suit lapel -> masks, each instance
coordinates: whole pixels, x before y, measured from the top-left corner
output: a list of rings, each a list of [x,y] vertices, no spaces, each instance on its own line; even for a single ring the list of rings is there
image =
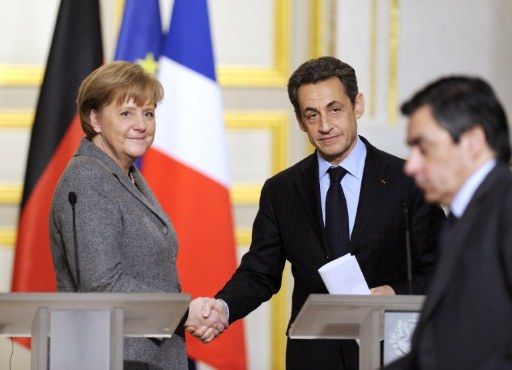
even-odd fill
[[[392,185],[393,177],[388,165],[379,154],[378,150],[361,137],[366,146],[367,152],[360,193],[356,216],[351,238],[351,245],[356,246],[356,249],[351,249],[351,253],[356,252],[361,238],[365,233],[368,227],[376,214],[376,208],[382,203],[381,200]]]
[[[136,198],[145,206],[166,224],[168,224],[167,218],[156,205],[156,203],[150,202],[150,199],[153,200],[150,192],[148,188],[139,173],[138,170],[134,170],[133,173],[136,180],[137,185],[141,187],[142,192],[132,183],[128,176],[120,171],[113,172],[113,174],[118,180],[121,184],[124,187]]]
[[[379,154],[380,152],[365,139],[360,137],[367,149],[367,154],[363,176],[356,218],[351,238],[351,245],[359,245],[359,240],[371,222],[376,213],[376,207],[380,204],[382,199],[391,185],[392,185],[393,175],[389,170],[388,164]],[[324,230],[318,174],[318,161],[315,153],[305,159],[299,169],[298,175],[295,180],[295,185],[300,199],[316,234],[326,255],[329,255]],[[358,251],[351,249],[351,253]]]
[[[463,215],[454,226],[450,234],[444,243],[440,247],[441,254],[439,263],[429,289],[430,292],[424,306],[422,316],[422,323],[426,322],[438,306],[447,290],[452,279],[458,257],[467,243],[467,239],[471,237],[474,220],[479,218],[481,207],[490,193],[497,187],[504,177],[505,171],[508,173],[508,168],[498,164],[487,176],[474,194]]]
[[[324,234],[323,220],[322,216],[320,191],[318,173],[318,161],[315,153],[305,159],[300,167],[297,175],[294,180],[294,184],[301,202],[305,210],[309,220],[321,244],[323,250],[328,257],[329,253]]]
[[[471,225],[467,222],[463,224],[462,219],[457,221],[448,237],[440,247],[440,255],[438,265],[433,278],[430,284],[428,297],[423,309],[423,318],[429,317],[440,302],[448,287],[452,277],[457,258],[465,242],[465,237],[470,231]],[[472,211],[468,208],[464,219],[473,219]]]
[[[75,155],[84,155],[94,158],[119,181],[122,186],[152,212],[166,224],[169,224],[168,218],[163,213],[157,205],[155,200],[153,205],[148,199],[153,200],[150,192],[140,174],[136,169],[133,171],[138,185],[142,186],[142,191],[150,197],[146,198],[132,183],[127,174],[125,174],[119,166],[105,153],[93,143],[84,138],[82,141],[80,146]]]
[[[141,200],[146,202],[145,205],[154,213],[165,223],[170,224],[170,220],[160,204],[147,184],[139,170],[135,166],[134,168],[133,174],[137,184],[141,190],[143,195]],[[138,190],[137,193],[141,193]]]

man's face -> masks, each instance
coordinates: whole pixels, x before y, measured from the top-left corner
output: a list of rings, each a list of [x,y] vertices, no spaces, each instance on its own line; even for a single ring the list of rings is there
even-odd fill
[[[458,144],[454,143],[448,132],[438,124],[432,115],[430,107],[423,105],[410,116],[407,131],[407,142],[410,148],[410,152],[405,167],[406,174],[414,178],[417,185],[424,191],[426,200],[430,202],[442,204],[448,206],[465,181],[468,175],[467,161],[468,155],[463,136]]]
[[[337,76],[314,84],[301,85],[298,90],[298,96],[300,112],[296,114],[301,129],[306,132],[311,143],[325,159],[333,164],[337,164],[346,158],[355,146],[357,134],[357,119],[361,117],[364,112],[364,97],[359,93],[353,106],[343,86]]]

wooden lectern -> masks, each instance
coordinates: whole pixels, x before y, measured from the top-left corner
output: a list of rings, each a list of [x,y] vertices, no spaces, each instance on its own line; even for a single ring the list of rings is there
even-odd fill
[[[308,298],[289,330],[289,337],[293,339],[360,339],[359,361],[361,370],[374,370],[380,368],[380,341],[383,337],[384,312],[411,312],[420,311],[424,300],[424,296],[378,296],[344,295],[312,294]]]
[[[32,341],[31,366],[32,370],[46,370],[48,366],[48,347],[50,356],[50,369],[123,369],[123,337],[171,337],[188,307],[190,299],[189,294],[173,293],[0,293],[0,335],[14,337],[31,337]]]

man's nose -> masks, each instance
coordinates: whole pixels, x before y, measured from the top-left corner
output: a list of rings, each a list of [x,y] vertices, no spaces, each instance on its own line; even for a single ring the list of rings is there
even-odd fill
[[[329,121],[325,115],[322,115],[320,119],[321,119],[319,128],[321,132],[328,132],[331,130],[332,126]]]
[[[411,149],[411,150],[404,166],[404,172],[409,176],[414,176],[417,172],[419,168],[421,161],[418,154],[415,149]]]

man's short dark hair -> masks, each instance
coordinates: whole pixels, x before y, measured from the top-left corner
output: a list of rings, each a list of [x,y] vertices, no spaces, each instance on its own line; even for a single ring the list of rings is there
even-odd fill
[[[498,160],[508,163],[510,159],[511,153],[509,138],[508,122],[504,109],[489,84],[480,78],[463,76],[449,76],[437,80],[431,83],[418,92],[401,106],[401,111],[405,116],[410,116],[419,109],[425,106],[430,107],[433,116],[440,126],[447,130],[453,140],[456,144],[463,133],[476,126],[481,126],[484,131],[487,143],[495,153]]]
[[[354,69],[349,65],[333,57],[327,56],[318,58],[310,60],[302,64],[291,76],[288,82],[288,95],[296,113],[299,114],[300,110],[298,98],[298,90],[300,86],[307,84],[312,84],[327,80],[333,77],[338,77],[344,88],[353,106],[358,92],[357,79]]]

